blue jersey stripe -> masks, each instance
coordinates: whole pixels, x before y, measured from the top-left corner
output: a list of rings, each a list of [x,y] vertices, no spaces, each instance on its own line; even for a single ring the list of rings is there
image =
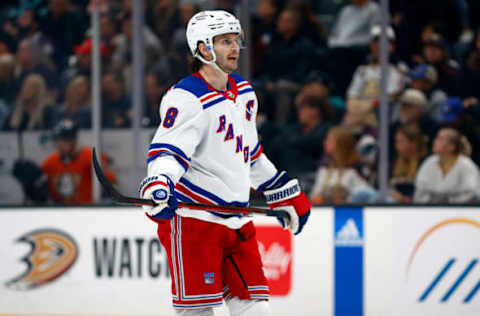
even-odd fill
[[[159,153],[147,159],[147,165],[153,161],[154,160],[161,156],[170,156],[174,157],[177,162],[182,166],[185,171],[187,171],[189,167],[188,163],[185,162],[182,158],[178,157],[178,155],[174,153],[168,152],[161,152],[163,153]]]
[[[274,177],[273,177],[262,184],[257,188],[257,191],[263,192],[267,190],[275,189],[280,187],[286,183],[291,179],[285,171],[279,172],[277,170],[277,172]]]
[[[280,172],[278,170],[277,172],[273,177],[262,184],[257,188],[257,192],[258,191],[262,192],[266,190],[269,185],[279,176]]]
[[[248,206],[249,202],[242,202],[236,201],[228,202],[222,199],[216,195],[202,188],[195,185],[184,178],[182,177],[179,182],[186,186],[187,188],[191,190],[197,194],[202,195],[207,198],[215,202],[216,204],[221,205],[239,206],[244,207]]]
[[[196,202],[183,193],[176,190],[175,193],[175,197],[182,202],[185,202],[194,203]],[[237,217],[240,218],[244,216],[241,214],[225,214],[219,213],[212,211],[207,211],[210,213],[216,216],[220,217],[224,219],[233,217]]]
[[[216,99],[205,104],[203,104],[203,109],[207,109],[207,108],[212,106],[222,101],[226,100],[226,98],[225,97],[221,97],[217,99]]]
[[[182,193],[176,190],[175,191],[175,197],[182,202],[187,202],[194,203],[194,201]]]
[[[178,154],[183,158],[190,162],[191,160],[181,149],[173,145],[165,143],[152,143],[149,147],[149,151],[153,149],[160,149],[165,148],[170,150],[173,152]]]
[[[249,88],[238,92],[238,95],[244,94],[249,92],[253,92],[254,90],[251,88]]]

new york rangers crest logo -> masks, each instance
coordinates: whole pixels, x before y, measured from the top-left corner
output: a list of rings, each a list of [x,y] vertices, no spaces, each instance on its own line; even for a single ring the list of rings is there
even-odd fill
[[[153,192],[153,194],[154,198],[158,200],[163,200],[167,198],[168,196],[167,191],[163,189],[160,189]]]
[[[204,275],[204,280],[205,284],[213,284],[214,282],[214,273],[212,272],[205,272]]]
[[[251,119],[253,110],[252,112],[252,110],[254,106],[254,100],[251,100],[247,102],[246,109],[246,118],[249,122]]]

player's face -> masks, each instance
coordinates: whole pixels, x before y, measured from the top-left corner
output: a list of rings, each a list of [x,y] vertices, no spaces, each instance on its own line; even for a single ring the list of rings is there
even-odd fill
[[[72,155],[75,150],[75,142],[74,140],[66,139],[57,139],[56,143],[59,151],[62,156],[68,156]]]
[[[240,43],[241,39],[239,35],[232,33],[230,34],[225,34],[215,37],[214,43],[213,47],[216,55],[216,62],[219,67],[223,70],[228,73],[235,71],[238,67],[238,63],[240,47]]]

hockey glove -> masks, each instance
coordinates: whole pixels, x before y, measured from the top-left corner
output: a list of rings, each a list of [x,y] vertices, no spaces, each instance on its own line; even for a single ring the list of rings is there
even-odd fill
[[[289,230],[296,235],[300,233],[307,221],[310,214],[311,204],[306,195],[302,192],[297,179],[289,179],[287,182],[276,188],[264,191],[267,202],[271,210],[280,209],[287,211],[290,215],[290,222],[285,222],[283,218],[278,218],[283,228]]]
[[[158,175],[145,178],[141,183],[139,190],[139,194],[141,198],[150,199],[155,202],[156,206],[143,206],[146,213],[154,219],[172,219],[175,215],[175,211],[178,207],[178,203],[174,195],[174,184],[166,175]]]

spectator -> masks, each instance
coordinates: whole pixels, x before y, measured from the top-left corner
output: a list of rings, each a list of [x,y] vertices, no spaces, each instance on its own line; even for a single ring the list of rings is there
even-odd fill
[[[335,84],[335,95],[344,95],[356,67],[362,63],[367,53],[367,46],[370,40],[370,31],[374,25],[380,24],[380,20],[381,14],[379,5],[375,2],[370,0],[352,0],[352,3],[342,8],[337,17],[328,39],[328,46],[330,49],[329,57],[330,73]]]
[[[376,25],[372,28],[370,35],[371,34],[369,63],[358,67],[354,73],[353,78],[347,91],[347,97],[371,99],[373,101],[378,101],[380,94],[380,90],[381,68],[379,62],[380,52],[379,41],[381,30],[380,26]],[[390,63],[387,84],[387,92],[390,98],[393,99],[400,94],[404,86],[405,79],[403,73],[394,65]],[[392,27],[387,27],[387,35],[389,42],[389,53],[392,54],[395,49],[395,35]]]
[[[143,126],[153,127],[157,127],[160,122],[159,109],[161,99],[163,95],[168,88],[168,83],[166,79],[156,74],[152,72],[152,73],[147,74],[145,81],[145,89],[146,105],[142,122]]]
[[[117,128],[128,127],[130,124],[129,112],[131,108],[131,98],[127,95],[124,83],[121,74],[111,72],[104,75],[102,81],[103,113],[102,115],[104,127]]]
[[[58,74],[50,67],[46,64],[42,62],[31,39],[25,39],[19,42],[16,54],[16,62],[15,77],[19,86],[23,85],[23,80],[30,74],[35,73],[39,74],[45,79],[49,94],[52,98],[56,98],[58,90]]]
[[[396,131],[395,138],[396,159],[393,165],[392,175],[390,181],[392,191],[391,196],[396,203],[412,203],[415,186],[414,184],[418,169],[423,160],[427,154],[428,150],[427,139],[416,125],[403,125]]]
[[[187,24],[191,17],[199,11],[199,7],[195,4],[190,2],[186,2],[180,5],[180,19],[181,25],[175,29],[171,39],[171,44],[169,47],[169,52],[171,67],[172,70],[169,74],[171,81],[176,82],[188,74],[189,74],[189,69],[188,64],[184,61],[192,58],[192,57],[188,48],[186,33]]]
[[[352,4],[345,6],[339,13],[330,34],[328,41],[329,47],[333,48],[340,47],[344,47],[367,46],[370,40],[370,31],[374,25],[381,23],[380,18],[381,14],[379,5],[375,2],[370,0],[352,0]]]
[[[47,92],[45,81],[41,75],[37,74],[30,74],[25,79],[14,107],[11,114],[5,123],[4,130],[14,130],[19,131],[45,129],[51,128],[53,121],[53,117],[54,109],[50,102]]]
[[[313,74],[307,78],[307,82],[302,88],[295,98],[294,103],[298,106],[301,102],[302,98],[307,97],[314,97],[322,99],[326,99],[332,106],[328,108],[334,111],[328,116],[333,124],[339,124],[343,115],[344,107],[336,107],[332,101],[330,94],[330,85],[328,81],[319,74]]]
[[[350,131],[353,135],[356,141],[356,149],[360,156],[360,162],[362,166],[362,174],[372,186],[376,180],[376,169],[377,152],[378,124],[374,110],[373,102],[369,100],[359,99],[349,99],[347,103],[347,110],[343,118],[342,126]]]
[[[326,44],[326,40],[327,32],[325,27],[323,23],[315,14],[312,10],[311,5],[310,6],[311,1],[305,0],[291,0],[286,7],[296,10],[300,13],[301,19],[301,23],[300,27],[299,32],[310,39],[317,47],[324,47]]]
[[[324,0],[320,1],[310,1],[316,14],[320,16],[328,31],[332,28],[336,18],[341,9],[352,2],[351,0]]]
[[[47,157],[42,164],[41,169],[47,175],[49,192],[50,197],[54,202],[64,204],[85,204],[93,202],[92,195],[92,150],[87,147],[79,147],[77,141],[77,127],[72,120],[66,119],[59,122],[54,128],[53,133],[58,150]],[[104,169],[107,177],[111,182],[115,182],[115,175],[109,168],[106,156],[102,155]]]
[[[303,97],[301,101],[297,106],[297,113],[298,123],[293,124],[288,126],[279,133],[269,144],[265,143],[265,150],[276,164],[302,180],[303,185],[309,186],[309,178],[311,172],[315,169],[317,162],[322,157],[322,145],[330,125],[332,110],[326,98],[308,97]]]
[[[91,128],[91,106],[90,102],[91,98],[90,91],[90,84],[88,78],[84,76],[77,76],[67,85],[65,96],[65,103],[61,108],[57,110],[55,122],[59,122],[60,120],[68,118],[75,122],[78,127],[83,129],[87,129]]]
[[[13,74],[14,66],[14,59],[12,55],[8,54],[0,55],[0,127],[2,127],[10,112],[13,105],[14,99],[18,91],[17,90]]]
[[[102,55],[111,57],[111,55],[115,49],[115,44],[114,46],[113,40],[118,33],[117,23],[112,15],[105,13],[100,16],[100,35],[102,46]]]
[[[324,143],[324,149],[326,157],[324,160],[325,165],[320,167],[317,171],[315,178],[315,182],[310,193],[310,197],[313,203],[320,204],[324,203],[333,204],[344,204],[349,201],[353,192],[361,188],[369,187],[364,178],[360,175],[359,168],[360,157],[355,148],[355,139],[352,133],[347,129],[340,127],[332,127],[329,131]]]
[[[181,14],[177,5],[177,1],[173,0],[159,0],[154,2],[153,7],[151,11],[147,16],[147,23],[150,29],[161,39],[162,45],[168,49],[171,42],[171,37],[174,32],[174,30],[180,27],[180,18]]]
[[[0,23],[0,55],[7,53],[12,53],[16,51],[17,44],[18,30],[15,26],[13,21],[10,19],[6,19]]]
[[[459,95],[463,100],[464,109],[460,120],[456,120],[455,124],[459,131],[467,137],[472,144],[480,144],[480,106],[479,102],[480,98],[480,91],[478,84],[480,81],[480,29],[475,38],[473,47],[469,53],[465,64],[462,68],[459,85]],[[480,146],[473,146],[472,159],[478,164],[480,164]]]
[[[342,124],[350,130],[358,141],[364,136],[371,135],[376,139],[378,136],[378,123],[374,111],[374,104],[370,100],[358,99],[349,99],[347,103],[347,110],[344,116]]]
[[[49,0],[48,6],[49,8],[48,14],[45,15],[40,22],[41,28],[52,41],[53,46],[54,46],[53,59],[57,66],[57,69],[62,70],[67,64],[67,57],[71,54],[73,46],[80,44],[83,38],[86,27],[80,12],[75,11],[69,4],[69,0]]]
[[[450,58],[450,54],[448,46],[444,39],[438,33],[432,33],[427,36],[424,42],[423,53],[423,62],[432,65],[436,69],[438,76],[438,88],[450,95],[456,95],[458,88],[457,86],[460,69],[460,65],[455,60]]]
[[[406,23],[411,24],[410,27],[411,34],[421,34],[423,30],[427,27],[433,31],[441,34],[446,38],[448,43],[454,43],[459,37],[461,33],[466,31],[469,27],[467,7],[468,8],[467,0],[425,0],[416,2],[397,0],[393,2],[401,2],[403,7],[402,9]]]
[[[112,57],[115,68],[117,71],[132,63],[132,20],[131,15],[126,15],[122,21],[122,33],[116,35],[113,41],[115,47],[116,47]],[[159,60],[166,58],[166,53],[163,44],[148,26],[144,26],[143,33],[145,49],[145,63],[147,66],[151,66]]]
[[[258,77],[261,74],[259,73],[265,62],[265,58],[269,50],[276,28],[276,22],[278,11],[278,6],[275,0],[259,0],[257,8],[257,14],[252,17],[252,38],[253,46],[252,50],[253,64],[253,73],[254,77]]]
[[[469,203],[474,201],[478,196],[480,184],[480,173],[478,168],[469,157],[471,152],[471,147],[466,138],[454,129],[448,128],[443,128],[439,132],[434,142],[432,150],[434,154],[428,157],[423,163],[420,168],[415,183],[414,203]]]
[[[474,44],[472,48],[469,53],[464,66],[461,71],[459,87],[459,96],[464,98],[473,97],[480,99],[480,89],[478,89],[478,82],[480,82],[480,30],[475,37]]]
[[[449,97],[442,108],[440,115],[440,119],[443,126],[453,128],[463,135],[473,144],[480,144],[480,105],[478,99],[472,97],[462,100],[458,97]],[[479,146],[473,146],[471,157],[476,164],[480,164],[480,150]]]
[[[417,89],[409,88],[403,92],[399,99],[399,118],[391,125],[390,143],[392,147],[394,143],[394,136],[401,125],[411,124],[419,127],[423,135],[428,136],[428,144],[430,146],[438,130],[438,123],[430,118],[430,117],[427,113],[427,100],[423,92]]]
[[[338,123],[338,115],[329,100],[329,89],[323,82],[316,78],[305,84],[297,95],[294,100],[295,107],[291,108],[296,110],[293,114],[294,118],[288,121],[296,122],[294,124],[298,123],[298,118],[297,113],[302,103],[306,100],[322,100],[326,106],[321,109],[326,112],[322,116],[327,124]],[[265,111],[274,111],[274,109],[266,109],[263,105],[257,114],[257,126],[264,148],[269,148],[269,144],[278,137],[279,131],[282,127],[278,127],[267,119],[271,116]]]
[[[92,63],[92,59],[93,43],[92,39],[87,39],[79,45],[74,47],[75,58],[72,58],[72,61],[69,66],[62,75],[62,84],[67,85],[70,81],[76,77],[80,76],[84,76],[88,79],[90,79],[91,73]],[[101,56],[105,61],[109,54],[110,53],[107,46],[101,42],[100,49]]]
[[[434,67],[430,65],[426,64],[421,64],[409,72],[409,76],[411,80],[411,87],[419,90],[424,93],[428,100],[428,104],[427,111],[431,118],[437,121],[439,120],[440,111],[442,106],[445,102],[448,96],[445,92],[437,88],[438,78],[438,74]]]
[[[30,41],[34,51],[38,54],[40,61],[45,64],[52,64],[52,57],[54,49],[52,44],[49,38],[40,30],[36,15],[34,10],[30,9],[26,9],[22,11],[17,19],[17,23],[19,30],[19,39],[27,39]]]
[[[14,77],[15,61],[13,55],[9,54],[0,55],[0,102],[9,108],[12,107],[16,96],[18,92],[17,82]]]
[[[304,81],[305,75],[309,71],[311,63],[311,56],[314,48],[312,42],[298,32],[300,25],[300,15],[296,10],[286,9],[281,12],[277,22],[277,34],[273,37],[269,52],[266,57],[266,62],[262,71],[263,76],[259,80],[265,82],[265,89],[269,97],[273,98],[276,110],[274,120],[280,126],[286,123],[291,104],[292,97],[300,88],[300,84]]]

